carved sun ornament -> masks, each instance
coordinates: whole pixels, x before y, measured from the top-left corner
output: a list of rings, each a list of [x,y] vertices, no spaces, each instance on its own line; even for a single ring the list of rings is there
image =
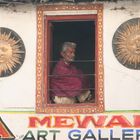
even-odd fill
[[[0,77],[4,77],[12,75],[14,73],[20,68],[23,63],[25,56],[25,49],[24,44],[20,37],[15,32],[10,29],[1,27],[0,30]]]
[[[140,68],[140,18],[133,18],[135,19],[131,19],[125,22],[121,25],[119,27],[116,31],[114,35],[112,43],[113,51],[116,57],[121,64],[128,68],[133,69],[139,70]]]

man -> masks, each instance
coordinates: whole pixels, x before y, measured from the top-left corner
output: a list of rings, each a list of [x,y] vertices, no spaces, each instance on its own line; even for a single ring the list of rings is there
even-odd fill
[[[50,92],[53,102],[57,104],[71,104],[79,102],[84,102],[90,98],[91,96],[89,89],[89,83],[87,79],[84,76],[82,72],[83,71],[78,70],[72,63],[73,62],[75,58],[75,54],[76,44],[72,42],[64,42],[64,45],[63,43],[61,51],[60,53],[62,57],[62,58],[56,65],[53,71],[52,75],[53,75],[50,81],[51,93]]]

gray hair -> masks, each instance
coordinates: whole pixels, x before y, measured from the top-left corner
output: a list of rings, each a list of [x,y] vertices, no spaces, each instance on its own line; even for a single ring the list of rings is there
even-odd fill
[[[76,47],[76,43],[72,42],[64,42],[61,49],[62,52],[66,51],[67,48],[70,47],[75,49]]]

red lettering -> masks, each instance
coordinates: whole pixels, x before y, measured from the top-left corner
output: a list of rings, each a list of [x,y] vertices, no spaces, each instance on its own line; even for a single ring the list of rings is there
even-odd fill
[[[53,119],[52,116],[48,116],[43,118],[33,117],[29,117],[29,127],[34,128],[41,126],[44,126],[50,128],[50,127],[57,128],[73,128],[75,124],[78,128],[86,128],[90,125],[92,125],[96,128],[108,127],[111,128],[116,126],[125,127],[133,127],[133,124],[127,120],[127,118],[122,115],[115,115],[111,117],[111,118],[106,115],[92,116],[83,116],[85,117],[78,115],[80,116],[53,116]],[[140,127],[140,115],[134,115],[134,127]]]
[[[125,117],[121,115],[122,116],[113,116],[106,126],[107,127],[121,126],[122,127],[132,127],[132,125]]]
[[[96,121],[95,118],[92,116],[88,116],[84,117],[84,118],[82,121],[80,116],[76,116],[76,117],[78,124],[78,128],[87,128],[90,122],[96,127],[103,127],[106,119],[108,117],[106,116],[98,116],[98,118]]]
[[[41,119],[37,117],[29,117],[29,127],[36,128],[36,127],[46,125],[46,127],[51,127],[51,118],[52,118],[50,115],[49,117],[45,117],[42,119]]]
[[[56,116],[55,119],[55,123],[54,127],[59,128],[73,128],[74,126],[74,121],[73,117],[65,116]],[[69,120],[69,125],[68,123]],[[70,122],[71,121],[73,122]]]
[[[0,138],[9,138],[9,134],[10,135],[6,128],[3,126],[4,125],[0,123]]]
[[[140,115],[134,115],[134,127],[140,127]]]
[[[1,140],[8,139],[6,140],[11,139],[15,139],[15,137],[10,130],[6,125],[1,118],[0,116],[0,138]]]

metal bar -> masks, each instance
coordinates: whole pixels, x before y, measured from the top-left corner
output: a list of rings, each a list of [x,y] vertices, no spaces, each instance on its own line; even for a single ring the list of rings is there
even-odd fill
[[[95,62],[97,60],[74,60],[73,63],[78,62]],[[47,61],[50,63],[55,63],[60,61],[58,60],[54,60],[56,61]]]
[[[80,76],[78,77],[83,76],[95,76],[97,74],[79,74],[75,75],[65,74],[63,75],[47,75],[50,77],[61,77],[65,76],[70,77],[75,76],[77,77]]]
[[[77,91],[90,90],[95,90],[95,88],[89,88],[87,89],[82,89],[78,90],[72,89],[47,89],[50,91],[61,91],[59,90],[64,91]]]

